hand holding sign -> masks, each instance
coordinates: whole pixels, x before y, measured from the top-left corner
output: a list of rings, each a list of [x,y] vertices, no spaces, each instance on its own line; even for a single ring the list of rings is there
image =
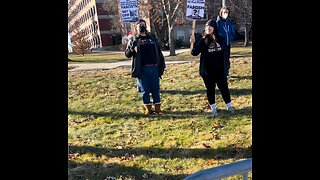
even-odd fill
[[[190,43],[194,43],[195,41],[195,36],[192,34],[190,37]]]

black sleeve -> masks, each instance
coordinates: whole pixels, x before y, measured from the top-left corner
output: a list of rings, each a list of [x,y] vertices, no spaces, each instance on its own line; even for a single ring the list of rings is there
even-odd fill
[[[202,49],[203,42],[203,38],[202,37],[198,37],[194,43],[193,50],[192,48],[191,53],[194,57],[195,56],[199,55]]]
[[[164,70],[166,68],[165,61],[163,54],[160,48],[160,46],[157,39],[155,39],[156,44],[158,53],[159,54],[160,62],[160,70],[159,74],[161,78],[162,74],[163,76]]]
[[[136,47],[137,41],[137,40],[133,41],[129,41],[127,46],[125,50],[125,55],[127,58],[131,58],[136,52],[134,50],[135,45]]]

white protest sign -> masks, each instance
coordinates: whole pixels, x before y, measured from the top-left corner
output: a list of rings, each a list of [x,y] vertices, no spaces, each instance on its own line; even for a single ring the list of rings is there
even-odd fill
[[[205,0],[187,0],[187,11],[186,15],[188,19],[200,19],[204,18]]]
[[[120,3],[121,3],[121,7],[122,21],[125,22],[134,22],[138,21],[138,11],[137,0],[121,0]]]

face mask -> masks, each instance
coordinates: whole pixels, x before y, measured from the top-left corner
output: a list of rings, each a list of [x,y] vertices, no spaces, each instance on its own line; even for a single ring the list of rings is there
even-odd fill
[[[227,19],[228,15],[228,13],[224,13],[223,16],[224,19]]]
[[[140,26],[139,29],[139,31],[143,33],[144,32],[146,32],[146,27],[144,26]]]

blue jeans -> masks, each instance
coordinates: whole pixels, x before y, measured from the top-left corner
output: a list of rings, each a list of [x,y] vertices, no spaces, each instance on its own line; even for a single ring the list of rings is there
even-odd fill
[[[145,105],[149,105],[152,104],[150,100],[150,93],[151,93],[153,101],[153,104],[161,104],[160,97],[160,81],[157,66],[145,66],[143,67],[142,68],[142,77],[137,79],[137,85],[140,89],[143,102]]]

